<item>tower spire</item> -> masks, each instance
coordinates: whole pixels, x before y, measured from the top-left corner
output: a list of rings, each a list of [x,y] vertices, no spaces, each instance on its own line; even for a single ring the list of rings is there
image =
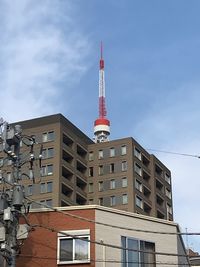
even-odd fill
[[[104,68],[103,49],[103,45],[101,41],[100,54],[100,60],[99,79],[99,115],[98,119],[95,120],[94,125],[94,132],[95,138],[94,136],[95,142],[103,142],[108,141],[108,137],[110,134],[110,121],[106,118],[107,112],[106,113],[105,94],[105,77]]]

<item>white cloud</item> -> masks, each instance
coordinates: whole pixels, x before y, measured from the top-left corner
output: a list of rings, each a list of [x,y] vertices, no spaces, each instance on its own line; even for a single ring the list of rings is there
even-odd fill
[[[58,99],[61,94],[66,97],[66,110],[70,105],[67,96],[73,88],[73,84],[78,81],[86,69],[86,65],[82,62],[87,55],[89,47],[87,39],[79,30],[74,16],[72,3],[59,1],[20,0],[22,1],[4,1],[0,3],[0,36],[0,83],[1,115],[4,119],[13,121],[26,119],[51,113],[59,112],[63,102],[59,103]]]

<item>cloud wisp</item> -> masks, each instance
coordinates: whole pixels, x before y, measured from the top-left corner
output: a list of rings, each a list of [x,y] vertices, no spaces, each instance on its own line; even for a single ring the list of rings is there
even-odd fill
[[[88,43],[87,39],[78,28],[73,13],[73,7],[70,2],[54,1],[23,0],[21,1],[2,1],[0,4],[0,32],[1,36],[0,49],[0,85],[1,115],[7,120],[14,121],[28,119],[46,114],[58,112],[63,102],[59,104],[58,98],[62,94],[67,97],[76,82],[86,70],[86,66],[82,63],[88,52]],[[66,101],[65,108],[69,109],[70,103]]]

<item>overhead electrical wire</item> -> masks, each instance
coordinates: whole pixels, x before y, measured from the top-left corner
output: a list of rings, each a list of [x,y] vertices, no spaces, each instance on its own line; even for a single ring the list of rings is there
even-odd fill
[[[172,154],[181,156],[192,157],[200,159],[200,155],[196,155],[184,153],[174,152],[162,150],[154,149],[148,148],[150,149],[146,148],[146,150],[151,151],[160,152],[161,153]]]
[[[169,235],[191,235],[189,236],[196,235],[200,235],[200,232],[188,233],[190,232],[168,232],[158,231],[144,230],[132,228],[127,227],[123,226],[123,227],[106,223],[100,222],[80,216],[73,214],[70,213],[66,211],[62,211],[56,208],[51,207],[45,204],[46,203],[41,203],[32,199],[28,197],[26,197],[26,199],[34,203],[49,209],[53,211],[55,211],[64,215],[64,216],[68,216],[81,220],[93,223],[107,227],[109,227],[119,229],[132,231],[139,232],[154,234]]]

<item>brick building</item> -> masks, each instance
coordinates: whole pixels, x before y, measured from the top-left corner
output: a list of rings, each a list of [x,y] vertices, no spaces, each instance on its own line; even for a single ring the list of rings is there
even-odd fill
[[[93,205],[89,206],[79,206],[58,208],[58,211],[44,210],[33,210],[28,216],[28,222],[34,226],[27,239],[24,241],[17,259],[17,267],[31,267],[46,266],[50,267],[61,266],[72,266],[72,265],[89,267],[90,266],[106,266],[113,267],[117,265],[126,267],[131,266],[138,267],[147,266],[151,266],[155,267],[172,265],[183,266],[188,266],[188,261],[184,245],[181,236],[176,233],[180,231],[178,225],[172,222],[138,214],[118,210],[101,206],[97,206]],[[164,235],[157,232],[166,233]],[[130,261],[135,263],[130,265]]]

